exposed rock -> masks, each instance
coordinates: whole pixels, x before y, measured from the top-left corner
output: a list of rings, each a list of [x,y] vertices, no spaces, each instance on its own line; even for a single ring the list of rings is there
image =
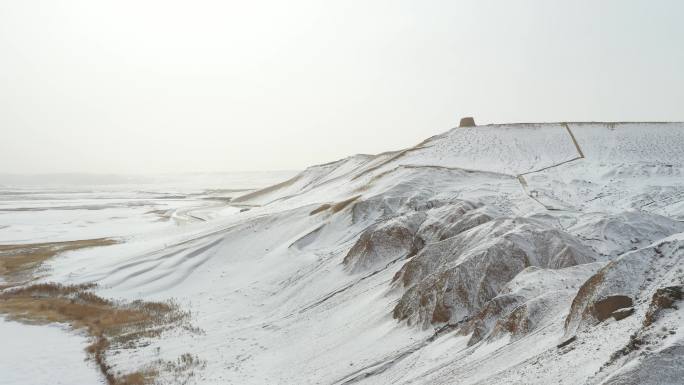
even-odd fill
[[[611,315],[616,321],[619,321],[630,316],[635,313],[633,312],[636,310],[632,307],[628,307],[630,308],[625,308],[619,309],[613,312]]]
[[[627,344],[622,348],[614,352],[611,356],[608,362],[609,364],[613,363],[617,360],[622,357],[627,356],[636,351],[640,349],[645,343],[642,335],[638,332],[631,334]]]
[[[498,321],[496,326],[494,329],[494,334],[502,334],[506,332],[514,336],[526,334],[533,328],[533,321],[535,317],[532,316],[533,312],[528,308],[528,304],[524,304],[514,309],[506,318],[505,318]]]
[[[419,230],[419,236],[429,242],[441,241],[476,227],[491,220],[500,215],[490,208],[482,207],[470,202],[462,201],[451,205],[443,206],[430,212],[430,216],[421,226]]]
[[[633,300],[629,296],[621,295],[612,295],[601,299],[593,303],[591,309],[593,315],[599,322],[603,321],[612,316],[617,310],[625,308],[631,308],[633,304]]]
[[[367,221],[379,221],[388,219],[399,215],[408,199],[407,197],[399,196],[388,196],[380,195],[356,201],[352,207],[352,223],[361,223]]]
[[[653,287],[657,282],[651,277],[657,273],[661,282],[675,281],[681,279],[681,274],[673,267],[680,264],[683,256],[684,242],[680,241],[665,242],[658,245],[636,250],[622,255],[609,263],[583,284],[573,301],[570,311],[565,322],[566,335],[575,334],[578,329],[592,326],[612,316],[613,312],[619,309],[633,306],[635,303],[642,302],[652,295],[656,299],[651,314],[656,314],[659,307],[660,298],[664,298],[669,296],[662,297]],[[646,315],[647,323],[652,321],[654,317]]]
[[[451,317],[451,313],[449,309],[445,306],[443,302],[438,302],[435,307],[432,316],[431,322],[434,324],[443,323],[447,323]]]
[[[416,254],[423,246],[422,240],[414,235],[425,217],[425,213],[413,213],[384,221],[372,226],[363,232],[357,241],[344,258],[343,263],[350,272],[366,271],[385,266],[389,262]]]
[[[644,326],[649,326],[656,320],[660,312],[664,309],[669,309],[676,308],[676,302],[682,300],[683,294],[683,286],[671,286],[668,287],[657,289],[653,296],[644,320]]]
[[[468,342],[468,347],[484,339],[492,340],[508,334],[517,339],[537,329],[546,323],[555,322],[555,315],[566,311],[576,293],[576,289],[604,264],[598,262],[579,265],[561,269],[544,269],[536,267],[529,267],[521,272],[501,289],[499,295],[486,303],[478,313],[467,321],[461,329],[460,334],[464,335],[473,334]]]
[[[487,302],[477,314],[466,322],[458,334],[465,335],[472,334],[468,342],[469,347],[488,336],[498,320],[524,302],[524,298],[516,295],[506,294],[498,296]]]
[[[564,232],[546,227],[533,220],[521,218],[494,220],[442,241],[426,245],[411,261],[407,262],[395,277],[395,281],[407,289],[393,311],[395,318],[426,327],[436,319],[443,319],[448,310],[450,321],[458,321],[479,311],[485,303],[495,297],[503,286],[529,265],[547,268],[560,268],[594,261],[595,253]],[[439,308],[440,315],[435,318],[434,311]]]
[[[575,341],[576,341],[577,337],[575,336],[573,336],[569,338],[557,345],[557,349],[558,347],[559,349],[569,345],[570,344]]]
[[[684,365],[680,362],[684,356],[684,347],[680,344],[665,348],[652,354],[647,355],[639,360],[635,360],[633,365],[625,365],[616,373],[612,375],[601,384],[607,385],[677,385],[681,384],[684,377]]]

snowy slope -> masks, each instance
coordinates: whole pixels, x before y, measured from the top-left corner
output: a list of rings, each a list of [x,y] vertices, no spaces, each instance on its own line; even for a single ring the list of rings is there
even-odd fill
[[[516,124],[514,125],[496,125],[453,129],[445,134],[428,139],[412,151],[407,153],[388,164],[433,165],[503,173],[516,175],[545,167],[575,158],[578,154],[564,126],[560,124]]]
[[[682,166],[684,162],[684,154],[681,150],[684,146],[684,138],[682,134],[684,123],[618,123],[608,124],[586,123],[570,123],[569,126],[574,134],[586,158],[593,163],[606,164],[633,164],[644,163],[653,165]]]
[[[0,352],[0,384],[12,384],[35,385],[53,384],[58,385],[87,384],[104,384],[94,364],[83,363],[84,350],[87,344],[87,339],[83,336],[72,333],[57,325],[43,326],[25,325],[0,319],[0,338],[2,345]]]
[[[70,252],[50,261],[50,280],[68,283],[98,282],[102,296],[132,299],[174,299],[192,313],[192,322],[204,331],[201,335],[176,332],[108,358],[114,367],[125,369],[143,360],[170,359],[189,351],[206,360],[206,368],[192,380],[198,384],[584,384],[626,384],[637,375],[641,384],[676,384],[681,377],[684,315],[675,291],[684,284],[682,261],[684,254],[684,124],[649,124],[552,123],[497,125],[454,129],[407,149],[378,155],[360,155],[308,168],[290,180],[234,199],[236,205],[250,210],[212,215],[222,207],[202,207],[206,219],[182,226],[145,228],[116,245]]]

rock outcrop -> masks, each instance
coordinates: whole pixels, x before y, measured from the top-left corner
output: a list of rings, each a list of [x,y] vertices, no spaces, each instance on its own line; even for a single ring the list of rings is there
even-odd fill
[[[565,321],[566,336],[613,317],[616,311],[632,307],[634,304],[651,299],[651,310],[646,314],[655,314],[661,307],[669,302],[670,294],[668,287],[675,283],[681,284],[684,279],[680,266],[684,257],[684,240],[675,240],[640,249],[624,254],[609,263],[584,283],[574,299],[569,313]],[[647,315],[645,323],[650,324],[655,317]],[[663,285],[667,287],[661,289]]]
[[[385,266],[391,262],[414,255],[423,247],[423,240],[415,234],[425,217],[424,213],[417,212],[383,221],[365,230],[344,258],[343,263],[349,272],[353,273],[378,269]]]
[[[468,342],[470,346],[484,339],[493,339],[509,334],[515,339],[534,330],[540,325],[554,320],[557,314],[566,312],[578,288],[589,277],[602,267],[603,263],[596,263],[578,265],[561,269],[546,269],[535,267],[529,267],[520,272],[516,277],[505,285],[498,295],[484,305],[481,310],[471,317],[462,326],[458,334],[471,336]]]
[[[395,318],[426,327],[432,323],[445,322],[458,322],[480,310],[486,302],[497,296],[502,288],[526,267],[560,268],[592,262],[596,259],[596,254],[567,233],[544,225],[532,219],[518,218],[503,218],[491,221],[440,242],[426,245],[416,256],[406,263],[395,277],[395,281],[407,290],[392,312]]]
[[[655,322],[662,310],[669,309],[676,309],[677,307],[676,303],[683,300],[683,286],[671,286],[657,289],[653,295],[647,312],[644,321],[644,326],[649,326]]]

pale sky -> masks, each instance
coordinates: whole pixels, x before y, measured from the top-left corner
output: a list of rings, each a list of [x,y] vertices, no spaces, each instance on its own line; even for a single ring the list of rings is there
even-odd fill
[[[460,117],[472,114],[478,123],[545,121],[586,121],[684,120],[684,0],[646,0],[430,1],[368,0],[130,1],[0,0],[0,173],[55,173],[59,172],[132,173],[297,169],[358,153],[375,153],[409,146],[456,126]]]

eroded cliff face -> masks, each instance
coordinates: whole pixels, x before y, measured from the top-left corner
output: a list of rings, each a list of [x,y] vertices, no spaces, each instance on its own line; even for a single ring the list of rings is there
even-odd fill
[[[357,272],[370,271],[381,268],[394,261],[415,255],[423,246],[423,240],[416,233],[420,225],[426,217],[426,213],[417,212],[378,222],[371,226],[363,232],[354,245],[349,251],[343,260],[343,264],[347,267],[350,272]]]
[[[406,291],[395,308],[393,313],[395,318],[426,327],[433,323],[462,321],[472,316],[482,308],[486,302],[496,297],[504,286],[527,267],[560,268],[593,262],[598,258],[593,250],[583,245],[571,235],[557,229],[549,228],[534,220],[523,218],[501,218],[489,222],[441,241],[428,245],[401,268],[396,279]]]
[[[620,319],[633,314],[643,319],[642,323],[649,326],[655,322],[660,309],[669,308],[681,298],[681,286],[684,282],[684,272],[682,268],[684,261],[684,241],[680,239],[673,239],[651,246],[626,253],[612,261],[592,276],[582,285],[574,299],[565,323],[566,334],[570,335],[588,329],[610,318]]]

